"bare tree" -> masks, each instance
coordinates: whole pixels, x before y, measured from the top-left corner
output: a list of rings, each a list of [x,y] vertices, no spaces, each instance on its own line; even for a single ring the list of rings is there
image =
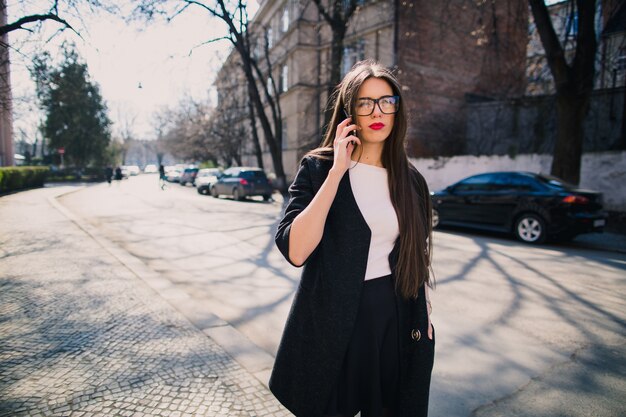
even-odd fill
[[[228,29],[228,35],[207,41],[209,43],[221,40],[226,40],[230,42],[240,58],[241,68],[248,83],[250,98],[253,105],[271,155],[278,186],[282,191],[286,193],[286,181],[282,157],[282,122],[278,116],[276,109],[272,103],[278,103],[267,86],[265,75],[254,56],[246,4],[243,0],[227,3],[223,0],[216,0],[210,3],[200,0],[142,0],[137,10],[141,14],[149,18],[158,15],[166,15],[170,20],[190,8],[201,9],[224,22]],[[265,107],[268,102],[272,116],[267,116]],[[173,10],[168,11],[168,6],[175,5]]]
[[[341,80],[341,70],[343,59],[344,43],[349,21],[357,9],[357,0],[330,0],[327,4],[321,0],[313,0],[323,18],[330,27],[332,35],[329,68],[330,73],[327,86],[327,97],[330,98],[334,90]],[[326,125],[330,119],[331,112],[329,108],[325,115],[325,121],[324,125]]]
[[[562,178],[572,183],[579,184],[584,131],[583,123],[590,106],[590,99],[593,88],[595,69],[594,65],[597,47],[596,35],[594,26],[596,7],[596,0],[572,0],[571,14],[572,20],[577,16],[578,28],[575,38],[576,43],[575,52],[570,62],[568,62],[563,45],[557,35],[544,0],[529,0],[531,11],[545,51],[548,64],[555,82],[557,118],[557,136],[553,156],[551,174]]]
[[[69,29],[80,37],[79,31],[71,24],[70,20],[81,21],[80,9],[86,7],[92,10],[98,9],[113,11],[115,7],[101,3],[100,0],[51,0],[46,3],[18,2],[14,7],[18,8],[16,14],[23,14],[15,20],[9,22],[7,16],[7,0],[0,0],[0,165],[13,165],[13,149],[12,120],[11,116],[13,99],[10,78],[9,53],[10,46],[7,34],[20,30],[34,32],[40,29],[44,23],[50,22],[58,26],[57,34]]]
[[[122,164],[126,164],[126,157],[132,141],[136,139],[134,128],[137,117],[138,116],[129,109],[118,108],[117,111],[118,115],[117,119],[120,123],[117,127],[117,135],[121,140],[121,150]]]

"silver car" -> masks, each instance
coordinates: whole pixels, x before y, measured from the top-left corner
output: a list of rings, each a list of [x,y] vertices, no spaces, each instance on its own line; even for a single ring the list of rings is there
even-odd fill
[[[196,187],[199,194],[208,195],[210,192],[211,185],[216,182],[221,174],[221,170],[217,168],[206,168],[199,170],[195,180]]]

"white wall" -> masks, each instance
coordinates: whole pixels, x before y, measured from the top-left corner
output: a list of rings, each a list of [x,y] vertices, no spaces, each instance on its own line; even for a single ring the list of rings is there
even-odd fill
[[[435,159],[412,159],[413,163],[427,180],[431,191],[441,189],[457,181],[474,174],[486,172],[515,170],[539,173],[549,173],[552,159],[552,155],[530,155],[518,155],[513,159],[507,156],[469,156],[443,157]],[[617,151],[615,152],[600,152],[584,154],[582,160],[580,187],[603,192],[605,210],[626,211],[626,151]]]

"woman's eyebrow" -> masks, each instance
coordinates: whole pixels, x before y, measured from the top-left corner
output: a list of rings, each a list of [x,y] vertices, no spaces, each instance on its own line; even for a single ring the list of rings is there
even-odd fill
[[[379,97],[378,98],[378,99],[388,97],[393,97],[393,94],[386,94]],[[370,99],[374,100],[376,98],[369,97],[365,96],[367,97],[358,97],[357,100],[364,99]]]

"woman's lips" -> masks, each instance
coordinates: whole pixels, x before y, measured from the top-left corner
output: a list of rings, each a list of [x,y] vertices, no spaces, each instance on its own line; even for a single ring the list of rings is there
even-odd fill
[[[382,129],[385,125],[382,123],[372,123],[374,124],[370,124],[369,127],[370,128],[374,130],[378,130]]]

